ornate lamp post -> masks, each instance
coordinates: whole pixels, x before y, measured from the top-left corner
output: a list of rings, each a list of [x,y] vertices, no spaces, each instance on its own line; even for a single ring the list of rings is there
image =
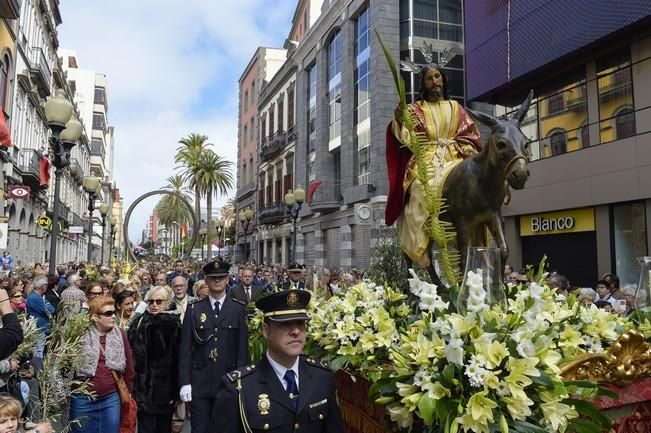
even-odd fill
[[[106,235],[105,237],[106,225],[106,217],[109,211],[110,207],[108,203],[102,203],[99,207],[99,211],[102,218],[102,238],[101,245],[100,264],[101,267],[104,263],[104,257],[105,241]]]
[[[199,231],[199,235],[200,235],[202,240],[201,247],[201,253],[202,263],[205,259],[204,253],[205,241],[206,243],[207,229],[205,228],[201,228]]]
[[[163,231],[163,254],[167,254],[167,236],[168,232],[167,228],[164,228]]]
[[[218,246],[218,257],[222,258],[221,257],[221,253],[222,237],[224,229],[224,223],[223,219],[219,219],[216,223],[217,228]]]
[[[112,216],[110,222],[111,230],[110,228],[111,242],[110,252],[109,256],[113,258],[113,252],[115,240],[115,230],[118,220],[116,216]],[[109,261],[110,263],[110,258]]]
[[[49,272],[53,274],[56,272],[56,251],[59,228],[58,222],[60,186],[60,181],[63,170],[70,164],[70,153],[76,142],[80,138],[82,131],[82,125],[73,115],[73,105],[67,100],[65,92],[59,88],[53,97],[49,98],[44,107],[45,111],[45,115],[48,122],[48,127],[51,131],[50,144],[51,150],[54,157],[52,162],[56,169],[55,174],[55,187],[53,200],[52,225],[49,256]]]
[[[295,262],[296,233],[296,221],[299,215],[302,205],[305,200],[305,191],[300,185],[292,191],[290,189],[283,199],[290,213],[290,216],[292,220],[292,241],[288,266]]]
[[[247,235],[248,229],[251,222],[253,218],[254,212],[249,206],[246,210],[241,210],[239,213],[239,219],[242,227],[244,231],[245,246],[244,257],[245,262],[249,259]]]
[[[95,207],[95,201],[98,196],[100,185],[100,178],[93,176],[88,176],[84,178],[83,183],[84,190],[88,193],[88,210],[89,214],[88,229],[88,242],[87,261],[90,262],[92,257],[92,247],[93,225],[93,214]]]

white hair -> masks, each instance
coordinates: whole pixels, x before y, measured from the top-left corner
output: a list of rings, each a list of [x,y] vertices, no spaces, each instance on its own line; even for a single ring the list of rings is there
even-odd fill
[[[172,298],[172,293],[170,289],[166,286],[154,286],[149,289],[145,295],[144,301],[147,302],[152,297],[154,293],[161,292],[163,292],[167,302],[170,302]]]
[[[625,295],[635,295],[637,290],[637,285],[635,284],[625,284],[621,289],[622,294]]]
[[[591,288],[585,287],[580,289],[580,296],[584,296],[589,297],[594,299],[595,298],[597,294],[595,290]]]

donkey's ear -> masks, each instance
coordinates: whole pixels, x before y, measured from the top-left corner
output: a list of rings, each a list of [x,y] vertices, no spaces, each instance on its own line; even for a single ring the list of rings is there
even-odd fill
[[[470,110],[472,109],[464,108],[468,113],[474,120],[483,124],[487,126],[491,129],[498,125],[498,120],[494,117],[486,113]]]
[[[523,121],[527,113],[534,95],[533,89],[532,89],[525,100],[521,105],[517,112],[514,114],[513,119],[517,121],[519,125],[522,121]]]

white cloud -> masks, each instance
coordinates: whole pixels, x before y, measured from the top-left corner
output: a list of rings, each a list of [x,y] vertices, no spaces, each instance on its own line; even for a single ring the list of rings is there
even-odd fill
[[[283,46],[297,0],[136,0],[66,0],[61,3],[63,23],[59,28],[60,46],[75,50],[80,68],[93,69],[107,75],[109,106],[108,121],[115,129],[114,177],[128,207],[139,195],[162,186],[174,170],[173,158],[179,138],[194,132],[208,135],[218,154],[234,162],[237,154],[237,81],[257,46]],[[152,207],[141,206],[134,210],[130,223],[130,237],[136,240]],[[220,197],[216,204],[224,203],[226,197]]]

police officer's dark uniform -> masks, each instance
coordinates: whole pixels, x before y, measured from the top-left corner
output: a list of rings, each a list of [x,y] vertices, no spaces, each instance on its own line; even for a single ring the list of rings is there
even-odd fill
[[[223,379],[218,392],[211,420],[211,427],[215,433],[243,433],[260,432],[283,433],[344,433],[340,412],[337,402],[334,375],[325,363],[301,356],[298,363],[298,378],[297,395],[286,389],[292,386],[288,383],[284,386],[266,355],[256,364],[230,372]],[[266,317],[274,321],[308,320],[306,307],[311,293],[301,290],[292,290],[273,293],[258,300],[255,305],[263,311]]]
[[[290,290],[294,289],[301,290],[305,290],[305,282],[303,281],[292,282],[290,279],[281,284],[280,287],[283,290]],[[300,272],[302,273],[305,269],[304,265],[299,264],[294,261],[287,269],[288,273],[296,272]]]
[[[213,403],[221,379],[225,373],[246,364],[248,360],[248,333],[245,309],[241,303],[232,300],[224,291],[223,303],[218,309],[213,305],[219,303],[211,295],[200,301],[188,305],[184,319],[180,345],[179,366],[179,382],[181,386],[191,385],[191,408],[192,412],[191,423],[192,433],[206,433],[214,431],[208,424]],[[202,268],[206,277],[228,275],[230,264],[218,260],[207,264]]]

